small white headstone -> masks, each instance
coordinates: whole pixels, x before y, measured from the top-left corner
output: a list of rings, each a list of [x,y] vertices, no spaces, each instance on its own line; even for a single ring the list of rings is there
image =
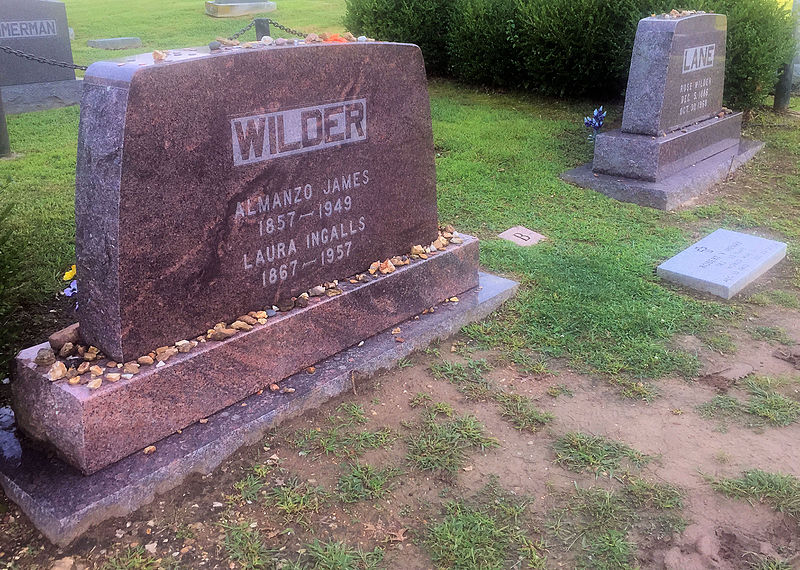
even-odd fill
[[[694,289],[711,293],[725,299],[731,298],[785,257],[787,247],[784,243],[734,231],[718,229],[685,250],[661,264],[657,269],[657,274],[664,279],[681,284]]]

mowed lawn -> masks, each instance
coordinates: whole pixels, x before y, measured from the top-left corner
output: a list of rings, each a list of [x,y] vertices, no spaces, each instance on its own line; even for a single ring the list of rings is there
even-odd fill
[[[768,149],[740,175],[729,197],[714,198],[699,207],[671,214],[616,202],[594,192],[574,187],[558,179],[559,172],[591,159],[592,148],[580,119],[601,101],[559,101],[522,93],[500,93],[433,79],[430,90],[435,139],[441,221],[483,239],[481,259],[486,268],[514,276],[524,284],[520,295],[497,318],[468,330],[473,338],[508,351],[515,360],[532,359],[531,352],[565,358],[582,368],[625,378],[651,378],[669,374],[694,375],[698,359],[670,344],[675,333],[702,331],[737,313],[736,305],[696,299],[659,281],[653,268],[701,235],[718,227],[762,231],[789,241],[793,255],[800,232],[797,160],[800,152],[796,115],[777,116],[767,110],[757,113],[748,130],[768,142]],[[14,205],[8,222],[14,234],[7,249],[17,284],[15,311],[3,326],[4,359],[24,344],[43,338],[49,331],[39,329],[37,318],[55,309],[68,321],[68,301],[59,295],[61,274],[74,260],[74,173],[79,109],[72,108],[8,117],[13,147],[23,157],[0,163],[1,202]],[[148,0],[138,3],[68,0],[69,21],[77,33],[73,46],[78,63],[124,54],[84,48],[86,38],[128,35],[142,37],[146,49],[197,45],[239,29],[248,19],[212,19],[203,14],[201,2],[182,0],[166,4]],[[309,31],[342,31],[343,0],[283,0],[270,16],[289,26]],[[495,238],[498,232],[519,223],[548,236],[548,242],[533,248],[519,248]],[[621,121],[621,106],[609,105],[610,126]],[[791,287],[800,285],[796,276]]]

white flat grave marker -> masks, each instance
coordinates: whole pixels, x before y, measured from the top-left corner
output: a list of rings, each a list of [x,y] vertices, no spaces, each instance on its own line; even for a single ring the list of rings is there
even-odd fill
[[[522,226],[515,226],[499,234],[498,237],[512,242],[521,246],[529,246],[534,245],[547,238],[543,235],[528,229]]]
[[[716,295],[729,300],[745,287],[767,271],[785,257],[787,247],[785,243],[738,232],[722,229],[718,229],[688,248],[661,264],[657,269],[657,274],[664,279]]]

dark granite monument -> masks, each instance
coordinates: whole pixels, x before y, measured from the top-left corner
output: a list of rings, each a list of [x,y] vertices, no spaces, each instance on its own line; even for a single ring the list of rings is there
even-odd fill
[[[735,113],[722,107],[727,22],[723,14],[683,13],[648,17],[639,22],[631,63],[621,129],[596,136],[593,164],[564,173],[563,178],[578,185],[595,189],[617,199],[660,209],[673,209],[700,195],[754,155],[763,145],[741,140],[741,113]]]
[[[87,72],[79,132],[76,195],[76,246],[80,325],[20,353],[12,386],[17,428],[26,435],[20,456],[0,460],[0,483],[51,540],[64,543],[114,511],[122,497],[129,511],[150,500],[152,484],[168,489],[193,470],[211,469],[237,447],[253,439],[288,414],[297,413],[351,387],[355,377],[368,374],[490,312],[514,292],[515,283],[478,273],[478,240],[438,226],[431,122],[423,60],[416,45],[356,42],[350,43],[176,50],[157,63],[150,54],[130,61],[94,63]],[[47,460],[37,446],[52,450],[88,478],[62,463],[48,469],[90,494],[54,496],[63,486],[37,474]],[[210,432],[195,423],[210,416],[227,429]],[[153,444],[167,454],[154,459],[140,451]],[[403,343],[388,332],[399,324],[404,328]],[[248,416],[244,424],[238,403],[247,397]],[[52,363],[49,346],[59,355]]]
[[[0,44],[23,52],[69,64],[73,63],[65,5],[53,0],[4,0],[0,5]],[[80,82],[76,82],[74,69],[41,63],[0,51],[0,84],[7,113],[11,114],[59,106],[57,101],[75,104],[80,96]]]

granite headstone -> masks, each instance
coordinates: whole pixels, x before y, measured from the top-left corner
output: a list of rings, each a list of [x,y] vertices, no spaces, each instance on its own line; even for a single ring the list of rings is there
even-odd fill
[[[662,209],[672,209],[703,193],[752,157],[763,145],[740,140],[742,115],[722,107],[725,66],[727,20],[725,15],[674,11],[670,13],[642,19],[638,26],[631,63],[621,129],[598,134],[595,141],[594,159],[591,165],[577,168],[562,175],[567,181],[597,190],[617,199]]]
[[[417,46],[371,43],[234,49],[211,54],[185,50],[156,65],[149,55],[125,64],[97,62],[86,73],[78,149],[76,209],[76,244],[82,338],[116,360],[131,360],[155,347],[202,334],[207,328],[260,306],[281,304],[317,284],[364,270],[372,263],[437,239],[437,217],[431,124],[423,61]]]
[[[61,2],[50,0],[4,0],[0,5],[0,44],[35,55],[71,64],[73,62],[70,44],[65,5]],[[75,80],[74,70],[28,60],[0,51],[0,87],[25,84],[70,80]]]
[[[714,116],[721,111],[725,69],[727,17],[719,14],[696,14],[681,18],[650,17],[640,21],[635,40],[629,75],[621,131],[629,133],[658,136]]]
[[[658,266],[657,274],[666,280],[674,282],[727,299],[730,299],[785,257],[787,248],[786,243],[738,232],[722,229],[718,229],[683,251]]]

